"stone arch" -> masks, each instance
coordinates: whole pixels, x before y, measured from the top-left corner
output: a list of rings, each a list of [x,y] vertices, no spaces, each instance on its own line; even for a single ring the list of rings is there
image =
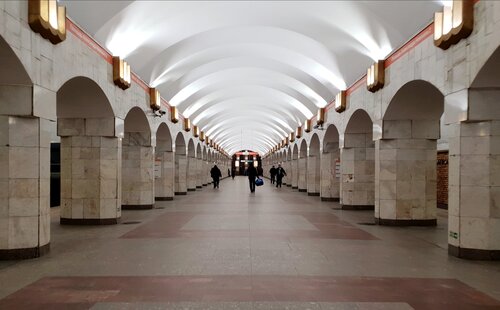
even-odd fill
[[[299,152],[298,167],[298,188],[299,192],[307,192],[307,155],[308,151],[307,150],[308,148],[307,143],[305,139],[303,139],[300,144]]]
[[[172,136],[169,128],[163,121],[159,126],[157,131],[156,132],[156,147],[157,151],[166,152],[172,152]]]
[[[188,157],[190,157],[194,158],[195,156],[195,148],[194,144],[193,139],[189,139],[188,144],[188,148],[187,153]]]
[[[172,144],[172,138],[170,130],[166,124],[163,121],[159,126],[156,132],[155,164],[155,201],[172,200],[174,195],[174,168],[175,162]]]
[[[322,201],[338,201],[340,196],[340,160],[339,137],[339,132],[336,126],[330,123],[327,128],[323,140],[323,149],[321,161],[321,178],[320,195]]]
[[[196,147],[196,158],[198,159],[202,159],[202,150],[200,144],[198,143]]]
[[[375,173],[373,131],[373,124],[371,119],[367,112],[362,109],[357,109],[351,116],[348,122],[345,130],[343,147],[341,150],[341,192],[340,199],[343,209],[374,209],[374,187]]]
[[[309,154],[307,160],[307,177],[306,175],[307,183],[307,191],[309,196],[319,196],[320,194],[320,149],[320,140],[318,134],[314,133],[311,138],[310,143],[309,150]]]
[[[2,65],[2,69],[0,73],[0,85],[23,86],[32,86],[33,84],[31,79],[29,75],[21,61],[17,56],[10,46],[1,35],[0,37],[0,62]]]
[[[195,191],[197,186],[196,184],[197,182],[197,172],[198,166],[197,168],[196,149],[195,144],[193,138],[192,138],[188,140],[187,157],[188,162],[187,173],[187,185],[188,191]]]
[[[300,144],[299,152],[299,156],[300,158],[304,158],[307,157],[307,143],[305,139],[304,138]]]
[[[187,164],[188,166],[186,144],[183,133],[179,132],[176,137],[175,144],[175,170],[174,187],[175,195],[187,195]]]

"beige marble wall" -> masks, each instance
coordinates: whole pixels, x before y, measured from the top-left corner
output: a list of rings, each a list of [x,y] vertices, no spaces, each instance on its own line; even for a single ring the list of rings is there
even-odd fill
[[[187,185],[188,191],[195,191],[196,189],[197,175],[197,159],[193,157],[188,157],[187,178]]]
[[[340,177],[337,176],[336,169],[336,164],[337,160],[340,160],[340,151],[337,147],[337,149],[328,153],[323,153],[321,157],[321,178],[320,195],[323,200],[330,200],[335,201],[339,200],[340,196]]]
[[[50,241],[50,209],[49,204],[50,182],[50,120],[35,118],[27,118],[11,116],[0,116],[0,247],[0,251],[18,249],[37,248],[47,245]]]
[[[349,206],[374,206],[374,184],[375,180],[374,145],[371,134],[362,134],[346,134],[345,143],[344,148],[341,149],[341,194],[340,201],[342,205]]]
[[[212,181],[210,174],[210,170],[211,168],[210,166],[210,162],[206,162],[205,160],[203,171],[204,169],[203,175],[205,182],[203,183],[207,185],[210,184]]]
[[[299,165],[298,160],[292,160],[292,187],[293,189],[297,189],[298,187],[298,181],[299,177],[298,168]]]
[[[121,218],[121,165],[122,161],[121,154],[121,139],[111,136],[98,136],[100,128],[106,128],[102,122],[113,124],[113,120],[79,119],[58,119],[58,134],[61,138],[61,209],[60,213],[61,223],[85,224],[116,223],[116,219]],[[110,134],[103,130],[101,134]]]
[[[154,203],[154,148],[150,146],[150,133],[126,132],[122,141],[122,206],[152,206]]]
[[[164,152],[156,155],[156,161],[160,163],[160,175],[155,175],[155,200],[168,200],[173,199],[174,195],[174,189],[175,161],[173,152]]]
[[[307,158],[305,157],[303,158],[299,158],[298,161],[298,187],[299,191],[307,191]]]
[[[175,181],[174,186],[175,194],[178,195],[182,195],[187,193],[187,166],[188,164],[186,155],[182,154],[175,154]]]
[[[319,197],[320,189],[320,158],[316,156],[309,156],[307,159],[307,189],[308,195],[314,196],[318,195]]]

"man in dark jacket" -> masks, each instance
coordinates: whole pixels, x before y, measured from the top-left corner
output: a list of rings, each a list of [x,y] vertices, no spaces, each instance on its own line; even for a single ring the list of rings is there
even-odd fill
[[[219,178],[223,176],[222,175],[220,169],[216,166],[218,165],[213,165],[215,166],[211,169],[210,173],[213,180],[214,188],[219,188]]]
[[[271,183],[272,184],[276,183],[275,182],[276,173],[276,169],[274,165],[273,165],[269,172],[270,173]]]
[[[280,166],[282,165],[278,165],[278,168],[276,170],[276,186],[277,188],[279,186],[281,189],[282,185],[282,178],[287,175],[286,174],[285,170]]]
[[[258,174],[256,169],[253,165],[253,163],[251,163],[247,170],[247,173],[249,181],[250,189],[252,193],[255,192],[255,180]]]

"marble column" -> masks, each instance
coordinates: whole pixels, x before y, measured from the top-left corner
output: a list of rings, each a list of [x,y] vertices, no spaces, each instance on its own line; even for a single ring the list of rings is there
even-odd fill
[[[336,167],[338,161],[340,164],[340,151],[337,143],[337,148],[327,153],[323,153],[321,156],[321,191],[320,195],[322,201],[339,201],[340,197],[340,170],[338,175]]]
[[[202,189],[204,181],[203,176],[203,163],[202,159],[196,159],[196,188],[198,189]]]
[[[125,132],[122,142],[122,209],[126,210],[145,209],[152,209],[154,205],[154,154],[154,149],[150,143],[150,132]]]
[[[207,177],[208,171],[208,162],[204,160],[202,162],[202,168],[201,177],[203,181],[203,186],[207,186],[209,183],[209,179],[208,181],[209,175]]]
[[[197,159],[193,157],[188,157],[187,178],[187,190],[190,191],[196,191],[197,169]]]
[[[173,152],[162,152],[161,154],[157,154],[156,161],[156,165],[159,165],[159,167],[155,167],[155,171],[157,175],[155,175],[155,201],[162,201],[173,200],[174,194],[174,186],[175,164],[175,157]]]
[[[307,159],[308,158],[304,157],[298,159],[298,188],[299,192],[307,192]]]
[[[187,172],[188,160],[185,154],[177,154],[176,152],[175,157],[175,180],[174,187],[175,195],[186,195],[187,193]]]
[[[352,134],[345,134],[345,138],[344,147],[340,150],[341,160],[341,193],[340,200],[343,209],[351,209],[374,210],[375,169],[374,156],[375,151],[371,133],[354,133]]]
[[[288,187],[292,187],[293,177],[293,164],[292,160],[289,160],[287,163],[287,171],[286,169],[287,175],[287,179],[286,186]]]
[[[292,189],[298,189],[298,181],[299,177],[298,168],[298,161],[299,160],[295,159],[293,160],[292,161]]]
[[[319,167],[316,166],[320,164],[320,158],[316,156],[309,156],[307,159],[307,192],[309,196],[319,196],[320,194],[320,171]]]
[[[0,187],[1,202],[0,209],[0,260],[22,259],[38,257],[48,252],[50,245],[50,137],[50,120],[39,118],[31,118],[12,116],[0,116]]]

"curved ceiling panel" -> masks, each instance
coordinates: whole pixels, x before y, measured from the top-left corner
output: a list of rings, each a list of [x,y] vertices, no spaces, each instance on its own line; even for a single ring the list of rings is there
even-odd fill
[[[340,89],[344,89],[358,79],[375,60],[382,59],[425,26],[440,7],[441,1],[238,1],[231,2],[175,1],[62,1],[68,8],[68,14],[98,41],[115,55],[124,57],[141,78],[160,90],[162,96],[228,152],[249,148],[264,154],[306,119],[312,117],[318,108],[326,106]]]

